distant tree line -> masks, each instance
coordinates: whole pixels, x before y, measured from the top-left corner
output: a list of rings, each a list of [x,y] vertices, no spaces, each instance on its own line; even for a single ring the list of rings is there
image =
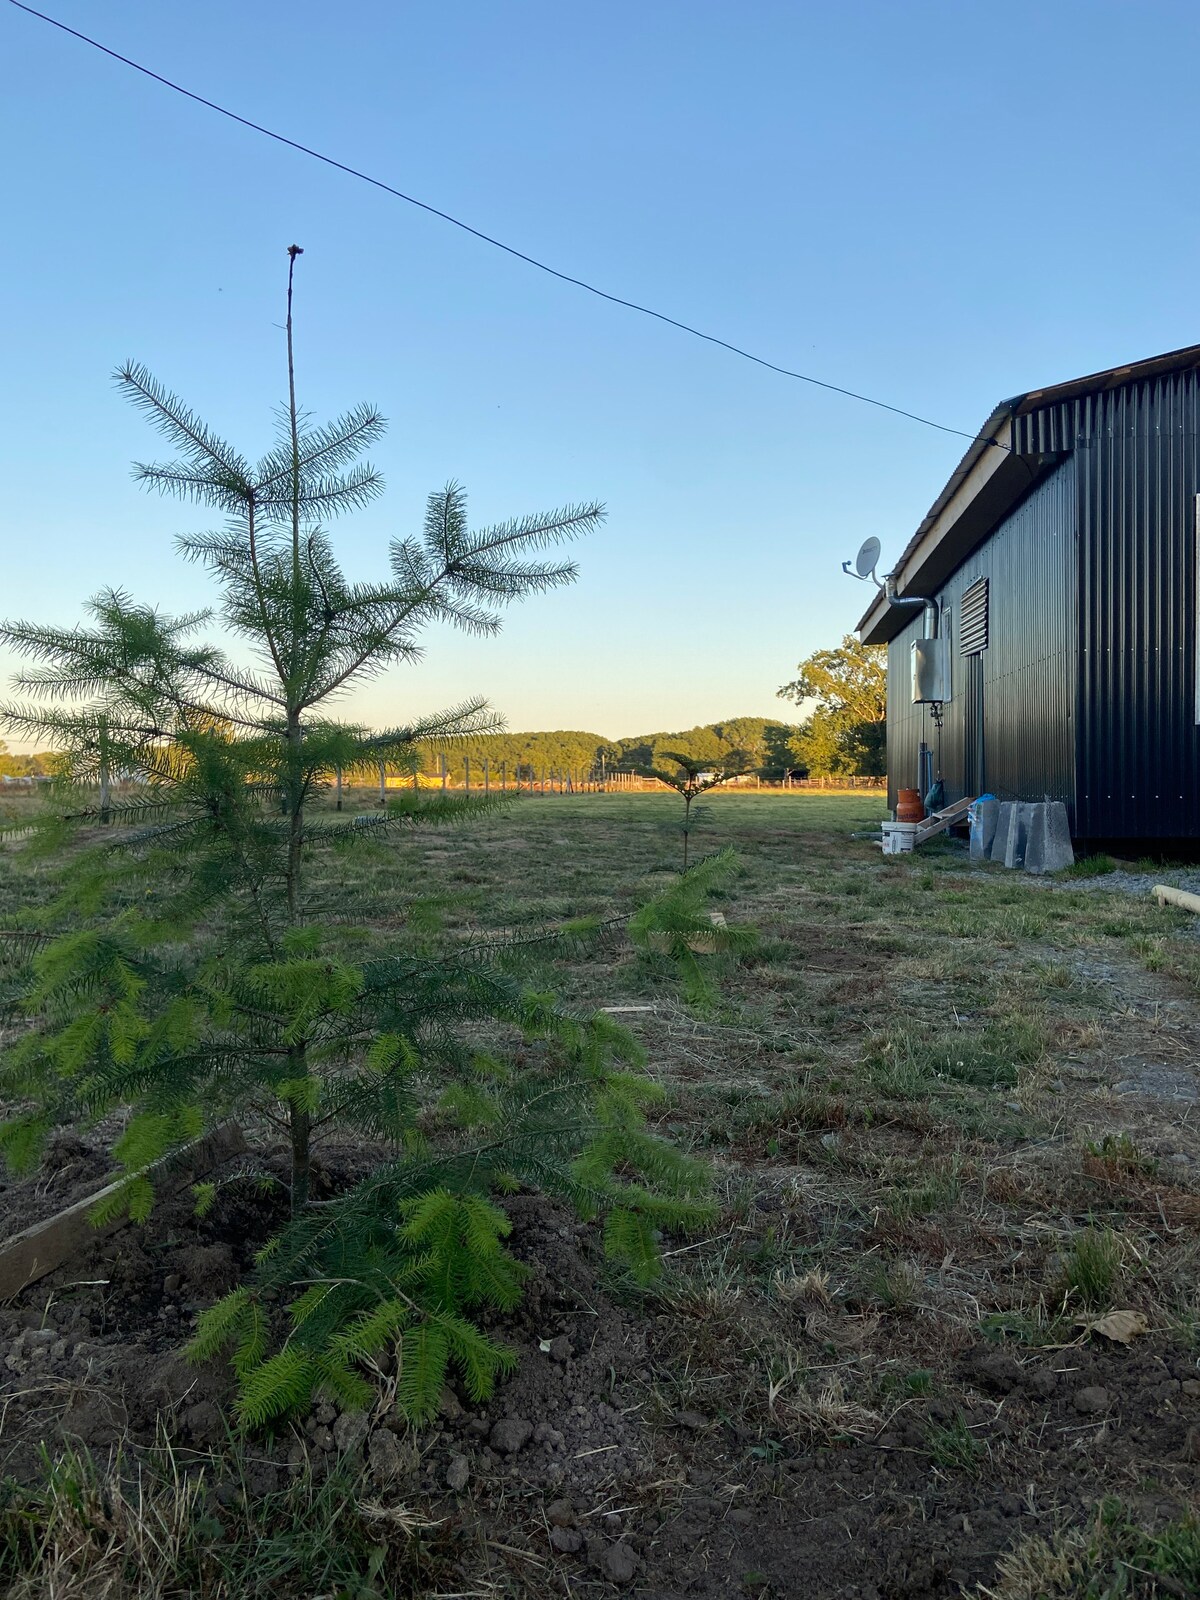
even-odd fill
[[[779,689],[779,695],[808,709],[807,718],[795,723],[760,717],[737,717],[681,730],[667,730],[612,739],[581,730],[480,734],[455,739],[450,747],[428,742],[416,746],[420,772],[437,777],[443,753],[451,779],[461,781],[466,760],[471,762],[473,781],[481,780],[485,760],[497,776],[505,765],[509,782],[557,772],[581,780],[605,771],[642,771],[669,766],[671,752],[718,767],[736,765],[775,783],[787,777],[882,776],[886,771],[886,651],[847,637],[838,648],[816,652],[799,665],[799,678]],[[56,770],[54,754],[12,755],[0,740],[0,776],[46,775]]]
[[[25,755],[10,752],[5,742],[0,739],[0,777],[36,777],[53,775],[57,769],[57,758],[53,752],[37,752]]]
[[[472,764],[473,781],[481,776],[485,759],[495,774],[504,766],[510,781],[558,772],[580,779],[605,772],[669,768],[672,752],[716,768],[733,766],[776,782],[786,777],[883,776],[886,772],[886,650],[847,636],[838,647],[815,652],[799,664],[797,679],[779,689],[779,695],[800,705],[808,715],[797,723],[759,717],[737,717],[681,730],[670,730],[609,739],[588,731],[568,730],[490,734],[455,740],[450,752],[431,743],[419,747],[420,771],[436,777],[444,753],[449,774],[460,781],[466,760]]]
[[[447,749],[432,743],[420,747],[421,772],[436,777],[444,754],[450,776],[461,779],[465,761],[470,761],[475,782],[486,759],[495,774],[505,765],[509,779],[559,772],[582,778],[607,772],[645,770],[667,764],[667,752],[678,752],[715,766],[726,763],[734,751],[747,752],[750,770],[770,778],[781,778],[789,768],[795,774],[803,764],[793,743],[801,729],[768,719],[746,717],[694,727],[688,730],[644,734],[613,740],[588,731],[568,730],[490,734],[457,740]]]

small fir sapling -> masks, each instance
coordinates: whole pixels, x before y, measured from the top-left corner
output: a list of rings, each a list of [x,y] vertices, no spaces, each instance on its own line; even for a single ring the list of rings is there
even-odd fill
[[[663,752],[664,759],[673,765],[666,767],[654,766],[649,769],[649,774],[677,791],[684,800],[684,815],[682,824],[683,850],[683,871],[688,871],[690,838],[694,827],[703,815],[699,808],[693,811],[694,802],[701,795],[744,774],[749,769],[750,759],[746,752],[736,750],[728,753],[718,762],[701,760],[683,753],[672,751]]]
[[[414,1420],[431,1416],[450,1366],[479,1399],[514,1358],[474,1320],[481,1309],[514,1306],[526,1271],[509,1253],[503,1196],[521,1185],[562,1199],[602,1222],[607,1253],[645,1282],[659,1271],[658,1231],[700,1225],[711,1213],[706,1169],[645,1127],[645,1107],[657,1097],[633,1038],[604,1013],[579,1013],[529,986],[506,943],[464,948],[401,929],[384,948],[352,961],[338,931],[356,907],[312,871],[318,858],[476,811],[484,801],[410,792],[378,814],[345,819],[313,802],[341,774],[387,765],[412,773],[421,740],[436,747],[496,728],[483,700],[378,733],[333,715],[338,694],[387,667],[417,661],[421,629],[440,620],[481,635],[499,628],[498,606],[572,581],[575,567],[541,553],[598,526],[603,510],[590,502],[473,531],[457,484],[429,496],[422,536],[394,540],[382,579],[352,582],[337,561],[327,524],[380,494],[381,476],[360,458],[385,426],[371,405],[319,426],[298,407],[292,298],[299,247],[290,247],[287,286],[287,398],[275,447],[252,464],[136,363],[119,370],[119,388],[169,441],[174,458],[135,469],[145,486],[218,512],[219,530],[178,539],[180,552],[216,579],[218,607],[173,617],[113,589],[94,599],[84,628],[8,622],[0,638],[28,662],[3,721],[62,750],[72,804],[42,830],[46,849],[77,841],[64,890],[40,922],[0,939],[0,963],[20,966],[19,1005],[28,1024],[0,1056],[0,1095],[27,1108],[0,1127],[0,1142],[12,1166],[29,1166],[52,1126],[127,1113],[114,1153],[128,1175],[115,1203],[142,1219],[154,1203],[147,1166],[174,1146],[233,1115],[264,1150],[276,1128],[287,1144],[291,1217],[242,1284],[202,1316],[191,1352],[200,1359],[231,1350],[246,1424],[265,1424],[322,1392],[350,1404],[370,1398],[363,1365],[384,1348],[399,1349],[399,1401]],[[312,1193],[313,1141],[335,1134],[384,1146],[379,1167],[348,1191],[318,1199]],[[634,942],[706,926],[700,900],[724,867],[706,864],[633,919]],[[210,619],[243,648],[229,651],[195,638]],[[131,796],[111,792],[115,772],[140,776]]]

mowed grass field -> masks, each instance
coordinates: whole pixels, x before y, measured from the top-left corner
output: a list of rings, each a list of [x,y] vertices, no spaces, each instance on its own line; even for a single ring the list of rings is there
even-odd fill
[[[707,796],[692,855],[733,845],[739,860],[715,907],[759,936],[749,956],[707,958],[719,995],[701,1008],[685,1004],[671,968],[615,939],[588,954],[547,961],[547,980],[580,1006],[609,1008],[638,1038],[665,1097],[655,1116],[665,1131],[712,1162],[722,1209],[708,1237],[666,1242],[668,1274],[647,1292],[607,1275],[584,1230],[577,1245],[595,1278],[569,1331],[582,1375],[584,1333],[616,1318],[634,1355],[603,1381],[625,1460],[644,1464],[608,1481],[588,1448],[559,1471],[516,1473],[457,1418],[414,1446],[405,1540],[423,1523],[459,1538],[403,1590],[365,1587],[361,1594],[697,1594],[921,1596],[988,1593],[1008,1599],[1200,1593],[1200,1532],[1189,1514],[1200,1484],[1200,941],[1188,915],[1074,876],[1047,883],[972,863],[957,842],[890,859],[852,833],[878,824],[882,797],[719,793]],[[479,941],[627,911],[679,865],[681,807],[673,795],[530,797],[462,827],[360,842],[324,868],[328,907],[370,902],[343,930],[348,950],[379,946],[408,923]],[[0,857],[0,896],[10,909],[42,898],[45,883],[12,850]],[[446,1510],[438,1451],[455,1448],[470,1460],[470,1488]],[[563,1410],[603,1410],[593,1374],[564,1385]],[[614,1543],[631,1552],[629,1572],[611,1560]],[[484,1421],[507,1414],[503,1392]]]

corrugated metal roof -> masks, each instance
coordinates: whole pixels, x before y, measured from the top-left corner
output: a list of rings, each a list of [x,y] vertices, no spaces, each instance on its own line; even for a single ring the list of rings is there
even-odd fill
[[[1091,393],[1098,393],[1145,378],[1200,367],[1200,343],[1015,396],[998,404],[981,428],[892,569],[898,579],[898,593],[919,592],[919,572],[905,574],[906,567],[985,454],[1000,449],[1022,465],[1023,473],[1010,476],[1012,503],[1056,457],[1049,451],[1037,457],[1035,472],[1025,455],[1013,455],[1001,434],[1011,430],[1012,418]],[[880,641],[897,633],[909,619],[906,609],[893,616],[880,595],[869,606],[856,627],[865,641]],[[934,550],[961,523],[964,506],[934,544]],[[993,486],[997,518],[1005,513],[1003,486]],[[925,567],[931,552],[926,551]]]

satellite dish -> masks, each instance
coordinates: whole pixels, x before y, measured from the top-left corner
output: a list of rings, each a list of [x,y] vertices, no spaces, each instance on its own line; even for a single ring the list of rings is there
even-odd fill
[[[881,551],[881,545],[879,539],[875,537],[869,537],[862,545],[857,554],[854,565],[858,578],[867,579],[873,577],[877,566]]]

